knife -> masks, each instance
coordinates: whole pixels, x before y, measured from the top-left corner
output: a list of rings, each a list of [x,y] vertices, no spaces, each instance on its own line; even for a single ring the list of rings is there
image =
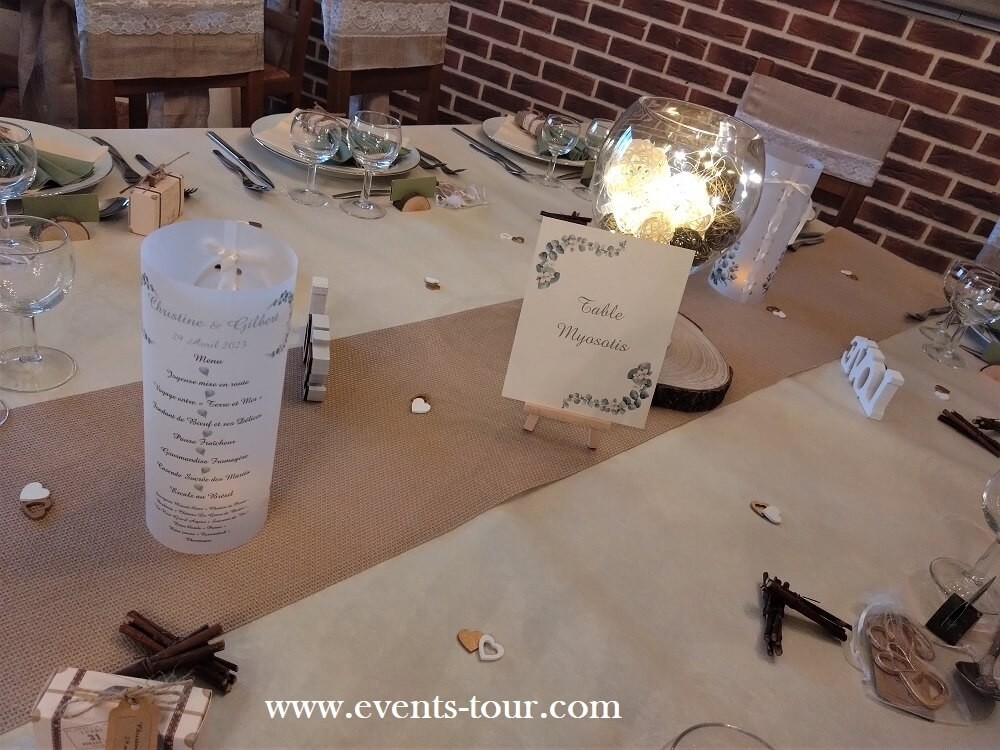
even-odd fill
[[[505,165],[509,171],[524,173],[526,170],[518,164],[512,161],[502,154],[495,150],[486,146],[477,139],[452,126],[451,130],[476,146],[478,150]]]
[[[90,136],[91,140],[107,148],[110,156],[121,172],[123,177],[128,184],[133,185],[137,183],[142,179],[142,175],[138,174],[128,163],[122,155],[111,144],[96,136]]]
[[[271,189],[275,188],[275,183],[255,164],[247,159],[241,154],[234,149],[213,131],[207,131],[208,137],[223,148],[245,168]]]

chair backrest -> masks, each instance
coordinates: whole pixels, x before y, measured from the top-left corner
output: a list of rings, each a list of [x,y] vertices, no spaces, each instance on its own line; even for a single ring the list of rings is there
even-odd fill
[[[893,102],[886,114],[875,113],[801,88],[772,77],[774,62],[767,59],[760,59],[736,112],[737,116],[757,128],[767,144],[776,143],[819,160],[824,164],[824,173],[816,189],[844,198],[836,222],[837,226],[849,226],[878,174],[888,151],[908,110],[908,104],[897,100]]]
[[[314,0],[267,0],[264,12],[264,61],[284,70],[293,78],[300,80],[303,74],[310,27],[315,3]]]
[[[329,68],[336,70],[394,69],[437,65],[443,62],[450,6],[450,0],[427,0],[421,3],[410,0],[322,0],[324,40],[329,50]]]

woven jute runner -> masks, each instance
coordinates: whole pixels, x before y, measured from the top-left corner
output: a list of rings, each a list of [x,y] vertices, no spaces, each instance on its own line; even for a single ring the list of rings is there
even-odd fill
[[[698,416],[653,408],[645,430],[613,427],[598,451],[587,450],[583,429],[543,420],[533,434],[522,431],[522,405],[500,397],[520,304],[511,302],[334,341],[328,399],[320,405],[299,401],[301,371],[292,349],[284,394],[269,519],[261,533],[241,548],[214,556],[182,556],[157,543],[145,528],[141,385],[136,383],[17,409],[0,435],[0,732],[26,721],[32,702],[53,668],[68,665],[114,672],[137,654],[116,629],[129,609],[139,609],[176,633],[216,620],[231,630],[447,532],[522,492],[580,471]],[[881,339],[904,328],[903,310],[922,309],[941,300],[939,279],[845,232],[834,231],[825,243],[786,258],[767,300],[787,313],[782,320],[759,306],[735,304],[708,288],[703,277],[692,278],[682,309],[705,330],[736,371],[727,404],[792,374],[837,358],[855,334]],[[43,521],[30,522],[17,508],[21,486],[38,480],[51,490],[55,506]],[[434,408],[428,415],[411,415],[409,405],[416,395],[425,396]],[[858,281],[841,274],[852,269]]]

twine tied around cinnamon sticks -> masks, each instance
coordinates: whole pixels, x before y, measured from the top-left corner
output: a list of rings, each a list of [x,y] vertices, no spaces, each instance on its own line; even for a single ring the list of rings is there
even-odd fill
[[[148,651],[149,655],[135,661],[118,671],[118,675],[148,678],[180,669],[192,669],[195,675],[223,694],[231,690],[236,680],[237,665],[218,656],[217,652],[224,649],[226,641],[209,642],[223,634],[221,625],[203,625],[188,635],[179,638],[134,610],[126,614],[126,621],[119,626],[119,632]]]
[[[176,699],[170,703],[171,707],[193,684],[193,680],[183,680],[147,686],[133,686],[129,687],[122,685],[108,687],[98,693],[82,690],[78,687],[67,690],[72,696],[69,706],[75,703],[87,704],[79,709],[68,709],[62,714],[62,718],[76,718],[85,714],[101,703],[108,702],[119,702],[124,699],[131,705],[135,705],[140,699],[147,698],[155,700],[165,696],[171,696]]]

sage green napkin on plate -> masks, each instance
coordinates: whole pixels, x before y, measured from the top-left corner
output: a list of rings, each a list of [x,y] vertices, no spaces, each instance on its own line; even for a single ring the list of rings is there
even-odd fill
[[[581,135],[581,138],[570,152],[561,155],[557,158],[572,161],[585,161],[587,158],[587,152]],[[544,134],[540,133],[537,138],[537,148],[539,155],[549,158],[551,157]]]
[[[356,163],[353,158],[350,146],[346,139],[346,133],[345,138],[341,140],[336,153],[332,158],[321,164],[334,164],[347,167],[355,166],[360,168],[361,165]],[[400,147],[397,157],[393,163],[395,164],[405,157],[410,151],[408,148]]]
[[[61,187],[71,185],[84,179],[94,172],[94,163],[59,154],[37,151],[38,167],[36,177],[32,185],[32,189],[41,189],[51,183]]]

